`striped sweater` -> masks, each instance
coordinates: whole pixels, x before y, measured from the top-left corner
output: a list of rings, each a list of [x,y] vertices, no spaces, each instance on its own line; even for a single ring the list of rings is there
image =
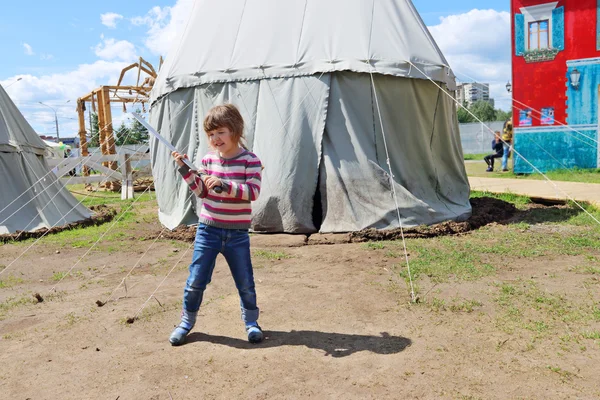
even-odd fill
[[[192,171],[185,165],[179,168],[179,171],[190,188],[197,196],[203,199],[198,222],[212,226],[229,229],[249,229],[251,222],[251,202],[257,199],[260,193],[262,164],[256,155],[246,150],[237,156],[230,159],[221,158],[216,152],[210,152],[202,160],[198,171]],[[219,194],[212,190],[208,190],[201,178],[202,174],[217,176],[222,182],[223,191]]]

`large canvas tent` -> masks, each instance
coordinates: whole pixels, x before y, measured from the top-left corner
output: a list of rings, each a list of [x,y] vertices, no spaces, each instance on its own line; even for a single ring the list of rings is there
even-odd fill
[[[248,145],[261,159],[264,165],[261,196],[253,205],[253,227],[254,231],[302,233],[354,231],[372,227],[382,229],[399,227],[399,217],[405,227],[467,218],[470,214],[469,193],[453,99],[441,91],[455,89],[454,76],[410,0],[298,0],[292,1],[196,0],[183,35],[172,47],[153,87],[150,122],[179,149],[198,161],[207,151],[207,139],[202,130],[202,120],[208,108],[229,101],[239,108],[245,120]],[[197,221],[195,201],[177,173],[168,150],[154,142],[152,146],[153,167],[162,224],[170,228]]]
[[[82,220],[91,216],[90,211],[79,203],[63,186],[52,173],[48,174],[49,168],[44,159],[46,145],[25,119],[2,87],[0,88],[0,234],[7,234],[19,231],[34,231],[41,228],[51,228]]]

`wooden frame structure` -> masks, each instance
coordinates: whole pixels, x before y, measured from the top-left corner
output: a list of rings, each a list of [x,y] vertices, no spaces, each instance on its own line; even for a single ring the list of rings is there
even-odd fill
[[[102,86],[77,99],[77,109],[79,124],[80,152],[81,156],[88,156],[88,145],[86,136],[85,119],[86,102],[91,103],[91,110],[98,114],[99,142],[102,155],[109,155],[116,154],[114,132],[112,121],[111,103],[122,103],[125,111],[127,103],[141,103],[143,108],[149,100],[149,95],[157,75],[152,65],[141,57],[138,62],[130,65],[122,70],[116,86]],[[136,85],[121,85],[126,72],[134,68],[138,69]],[[115,181],[105,185],[113,190],[118,190],[120,183]],[[105,165],[115,171],[117,167],[115,162],[110,162]],[[142,72],[148,75],[140,84]],[[87,167],[82,173],[87,176]],[[162,66],[162,56],[159,62]]]

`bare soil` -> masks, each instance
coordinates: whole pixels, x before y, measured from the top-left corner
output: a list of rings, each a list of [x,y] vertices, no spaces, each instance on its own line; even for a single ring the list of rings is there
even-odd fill
[[[389,255],[386,249],[373,249],[356,241],[390,239],[370,232],[354,235],[252,235],[253,261],[261,314],[260,321],[267,339],[260,345],[247,344],[239,313],[239,299],[224,259],[220,256],[197,323],[185,346],[171,347],[167,338],[178,320],[183,288],[191,255],[189,241],[193,231],[177,236],[161,228],[156,221],[135,223],[124,237],[116,238],[85,255],[89,248],[73,248],[69,243],[51,244],[43,239],[0,276],[5,285],[0,291],[0,399],[149,399],[156,400],[253,398],[268,399],[340,398],[350,399],[600,399],[598,371],[600,340],[581,340],[576,343],[526,330],[509,331],[498,307],[498,284],[507,283],[517,286],[533,280],[544,294],[562,296],[572,302],[593,300],[600,304],[599,276],[572,272],[572,268],[585,262],[584,256],[541,257],[524,260],[508,254],[489,261],[498,267],[495,275],[471,281],[430,282],[426,276],[419,281],[423,303],[412,305],[405,280],[399,277],[405,255]],[[428,237],[438,232],[465,235],[483,225],[501,236],[504,222],[529,217],[499,203],[480,204],[474,199],[474,220],[414,230],[415,237]],[[8,265],[24,251],[28,243],[0,244],[0,268]],[[475,307],[435,307],[434,299],[474,301]],[[58,282],[57,274],[77,264],[69,276]]]

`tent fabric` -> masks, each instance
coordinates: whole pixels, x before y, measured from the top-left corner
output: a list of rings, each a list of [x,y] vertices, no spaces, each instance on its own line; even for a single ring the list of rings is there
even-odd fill
[[[393,180],[403,226],[429,225],[451,219],[460,220],[469,217],[471,209],[468,203],[469,188],[462,160],[459,133],[455,125],[444,123],[453,111],[452,101],[431,82],[412,79],[401,79],[383,76],[374,76],[375,90],[373,90],[370,75],[350,73],[335,74],[332,81],[325,137],[323,141],[323,164],[320,169],[320,193],[322,197],[323,217],[322,232],[354,231],[369,228],[399,228],[398,214],[391,184]],[[375,94],[380,105],[390,159],[392,177],[391,181],[381,124],[376,107]]]
[[[371,228],[389,229],[399,227],[396,204],[393,195],[380,121],[369,74],[344,72],[317,76],[212,84],[193,89],[179,90],[162,99],[151,111],[150,122],[179,149],[191,155],[192,161],[201,159],[208,150],[206,135],[201,129],[203,116],[214,105],[230,102],[236,105],[244,117],[249,148],[260,156],[264,167],[261,195],[253,205],[253,230],[259,232],[311,233],[316,232],[345,232]],[[403,227],[430,224],[452,219],[462,220],[470,217],[469,187],[463,163],[459,132],[452,100],[430,81],[391,77],[373,74],[381,111]],[[151,140],[152,154],[160,221],[171,230],[181,224],[196,224],[199,207],[178,174],[167,148]]]
[[[0,86],[0,188],[0,234],[8,234],[20,231],[34,231],[38,229],[64,225],[91,217],[91,212],[77,201],[63,186],[52,173],[48,173],[49,168],[44,159],[45,144],[34,131],[2,88]]]
[[[253,230],[257,232],[311,233],[316,232],[345,232],[371,228],[388,229],[403,226],[431,224],[451,219],[462,220],[470,216],[469,187],[464,166],[454,103],[437,85],[449,89],[455,86],[454,77],[444,58],[409,0],[312,0],[285,2],[268,0],[258,2],[202,0],[196,1],[181,39],[173,45],[153,87],[150,122],[181,151],[198,161],[208,150],[207,138],[202,129],[203,118],[210,107],[227,102],[235,104],[244,118],[248,147],[262,159],[264,167],[261,194],[253,206]],[[171,230],[181,224],[197,223],[198,202],[178,175],[168,149],[152,138],[150,145],[161,222]],[[225,20],[236,29],[222,29]]]
[[[241,81],[260,79],[306,76],[335,71],[376,72],[380,74],[436,80],[455,89],[454,76],[448,64],[410,0],[313,0],[297,1],[263,0],[256,2],[245,0],[197,0],[194,5],[182,36],[176,41],[160,71],[151,94],[153,101],[181,88],[191,88],[207,83]]]
[[[43,141],[35,132],[28,123],[2,87],[0,85],[0,151],[7,152],[11,152],[23,150],[31,151],[37,154],[43,155],[46,147]]]

